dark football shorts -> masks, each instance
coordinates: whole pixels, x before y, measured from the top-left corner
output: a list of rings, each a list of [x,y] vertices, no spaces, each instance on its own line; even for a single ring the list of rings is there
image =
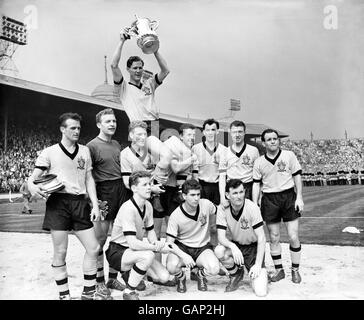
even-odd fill
[[[160,203],[164,210],[160,212],[153,208],[153,217],[156,218],[163,218],[170,215],[183,201],[182,201],[180,192],[178,187],[165,186],[165,192],[160,194]]]
[[[205,246],[198,248],[194,248],[187,246],[183,244],[177,240],[175,240],[175,244],[184,252],[188,254],[192,257],[195,262],[202,252],[209,249],[213,251],[213,247],[211,243],[207,243]]]
[[[215,205],[219,205],[220,203],[220,198],[219,187],[218,182],[214,183],[204,182],[206,181],[200,180],[199,181],[199,182],[202,188],[201,191],[201,198],[207,199],[214,203]]]
[[[124,252],[129,248],[114,242],[110,242],[108,248],[105,253],[106,253],[106,258],[110,266],[116,270],[120,271],[121,273],[121,262]]]
[[[263,193],[261,204],[261,211],[263,220],[268,224],[273,223],[279,223],[283,219],[284,222],[292,221],[300,217],[302,215],[297,211],[295,210],[295,206],[296,194],[293,188],[280,192],[274,193]]]
[[[108,212],[104,220],[109,220],[113,221],[115,219],[119,209],[124,202],[130,199],[132,195],[131,190],[127,189],[124,184],[122,179],[113,180],[100,182],[96,182],[96,188],[98,200],[107,201],[108,207]]]
[[[85,195],[77,195],[62,193],[53,193],[48,197],[46,204],[46,210],[43,225],[43,229],[48,231],[53,230],[71,231],[72,230],[77,231],[89,229],[93,227],[93,224],[90,219],[91,208]]]
[[[244,264],[248,272],[255,263],[257,254],[257,242],[252,243],[247,245],[243,245],[237,242],[233,241],[233,243],[237,245],[237,246],[243,255],[244,260]],[[265,267],[264,258],[263,256],[262,267]]]

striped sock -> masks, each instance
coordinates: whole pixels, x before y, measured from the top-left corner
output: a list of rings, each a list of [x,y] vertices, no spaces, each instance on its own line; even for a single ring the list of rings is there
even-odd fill
[[[231,267],[226,267],[225,265],[226,270],[230,273],[228,274],[231,275],[231,276],[235,274],[238,270],[238,268],[236,264],[235,264]]]
[[[206,269],[204,268],[199,268],[198,272],[197,273],[198,276],[201,277],[206,277],[207,275]]]
[[[100,251],[98,256],[97,259],[97,267],[96,282],[99,283],[103,283],[105,282],[104,271],[104,255],[103,251]]]
[[[52,265],[52,267],[56,284],[59,292],[59,296],[68,295],[70,294],[69,290],[68,281],[68,277],[66,263],[65,264],[60,266],[56,266]]]
[[[118,271],[114,269],[109,265],[109,280],[112,279],[117,279]]]
[[[97,263],[97,258],[90,257],[87,253],[86,253],[84,257],[83,265],[84,283],[84,290],[82,291],[87,292],[94,291],[96,286]]]
[[[185,273],[181,270],[179,273],[175,274],[175,277],[180,280],[182,280],[186,277]]]
[[[146,270],[143,270],[136,265],[138,264],[135,264],[130,272],[128,282],[127,284],[130,289],[135,290],[143,278],[146,273]]]
[[[277,251],[275,251],[271,250],[271,257],[272,257],[275,268],[276,269],[283,269],[281,253],[281,247],[279,244],[279,247]]]
[[[301,256],[301,245],[298,246],[300,247],[294,248],[290,246],[290,251],[292,266],[292,268],[296,269],[300,268],[299,267]]]

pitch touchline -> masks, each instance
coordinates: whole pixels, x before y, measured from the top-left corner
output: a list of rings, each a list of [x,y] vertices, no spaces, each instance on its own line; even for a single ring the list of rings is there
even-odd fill
[[[364,217],[323,217],[307,216],[303,216],[305,217],[301,217],[301,219],[304,218],[311,218],[326,219],[364,219]]]

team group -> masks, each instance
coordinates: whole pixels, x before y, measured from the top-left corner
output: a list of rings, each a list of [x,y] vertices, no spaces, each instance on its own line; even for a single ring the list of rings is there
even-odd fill
[[[294,283],[302,282],[299,270],[301,247],[298,236],[299,218],[303,210],[301,168],[293,152],[280,149],[278,131],[271,129],[263,131],[260,138],[267,152],[261,157],[257,148],[245,143],[245,123],[237,120],[229,124],[232,143],[228,148],[216,141],[220,123],[212,118],[203,123],[203,141],[195,145],[195,126],[187,123],[180,126],[178,139],[173,137],[155,147],[149,142],[158,121],[154,98],[155,91],[169,74],[167,64],[158,51],[154,54],[161,71],[150,79],[143,79],[144,63],[140,57],[132,56],[126,61],[131,80],[127,83],[118,66],[123,46],[128,37],[122,32],[111,66],[113,73],[115,89],[130,120],[129,129],[130,146],[123,149],[113,137],[118,123],[112,109],[102,110],[95,116],[99,134],[85,146],[78,144],[81,126],[81,116],[75,113],[63,113],[58,120],[62,137],[60,142],[43,150],[37,158],[34,170],[27,183],[31,196],[47,198],[43,229],[50,231],[54,250],[52,266],[60,300],[70,299],[66,261],[68,233],[71,229],[85,248],[83,263],[84,284],[81,300],[111,300],[111,290],[122,290],[124,300],[139,300],[137,291],[146,290],[144,278],[158,285],[175,286],[178,292],[187,292],[185,267],[191,268],[191,280],[196,280],[198,290],[207,291],[208,277],[226,272],[230,276],[225,292],[237,290],[246,269],[256,296],[266,296],[268,281],[276,282],[286,277],[281,261],[280,226],[282,219],[286,226],[290,244],[291,278]],[[64,189],[49,195],[34,181],[46,172],[55,175],[65,185]],[[264,263],[266,241],[263,227],[265,222],[270,238],[270,252],[276,272],[268,278]],[[104,275],[104,254],[109,265],[108,282]],[[165,241],[161,240],[163,222],[167,225]],[[112,229],[108,248],[103,250],[111,227]],[[116,278],[119,271],[126,285]]]

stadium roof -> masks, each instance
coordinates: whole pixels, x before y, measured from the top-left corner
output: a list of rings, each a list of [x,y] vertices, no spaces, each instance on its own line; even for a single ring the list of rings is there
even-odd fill
[[[103,107],[107,107],[120,110],[124,113],[125,112],[122,106],[118,103],[93,97],[91,96],[71,91],[58,88],[29,81],[0,74],[0,83],[2,84],[34,91],[50,95],[91,104]],[[175,127],[179,124],[187,122],[191,123],[201,128],[205,119],[202,119],[186,117],[170,114],[160,113],[160,118],[164,123],[164,127],[168,127],[168,125]],[[261,132],[266,129],[272,127],[262,124],[254,124],[246,123],[246,135],[251,138],[260,137]],[[225,131],[229,128],[230,121],[228,122],[217,119],[220,123],[221,129]],[[288,137],[288,135],[278,130],[280,137]],[[235,119],[231,119],[232,122]]]

